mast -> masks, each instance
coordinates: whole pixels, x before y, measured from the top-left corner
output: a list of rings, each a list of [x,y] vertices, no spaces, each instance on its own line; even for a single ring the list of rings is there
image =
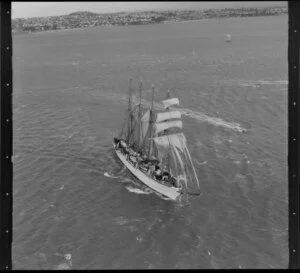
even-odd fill
[[[141,105],[142,89],[142,81],[140,81],[139,84],[139,94],[140,94],[139,98],[139,102],[138,119],[138,148],[140,151],[141,145],[141,141],[140,137],[141,133]]]
[[[129,119],[128,126],[127,139],[127,143],[129,143],[131,131],[132,125],[132,120],[131,105],[131,101],[132,85],[132,77],[129,81],[129,96],[128,109]]]
[[[149,148],[148,156],[149,158],[152,152],[153,141],[152,137],[153,135],[152,131],[153,115],[153,111],[154,95],[154,85],[152,85],[152,97],[150,113],[149,126],[149,130],[150,134],[149,139],[150,137]]]
[[[167,161],[167,167],[169,174],[170,172],[170,155],[171,149],[169,137],[168,136],[169,148],[169,152],[167,156],[168,156]],[[170,99],[170,91],[169,88],[166,95],[166,99]],[[167,135],[168,130],[165,130],[164,133],[164,135]],[[167,108],[167,111],[169,111],[169,108]]]

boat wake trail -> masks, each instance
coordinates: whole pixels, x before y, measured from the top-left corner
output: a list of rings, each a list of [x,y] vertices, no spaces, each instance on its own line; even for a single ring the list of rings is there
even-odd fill
[[[169,198],[164,196],[157,193],[158,196],[164,200],[169,201],[173,201],[173,200]]]
[[[111,178],[115,178],[113,179],[119,178],[117,177],[112,175],[107,172],[106,173],[105,171],[104,176]]]
[[[217,82],[216,85],[219,86],[224,86],[224,85],[228,86],[232,86],[249,87],[257,88],[265,86],[283,87],[287,87],[288,83],[288,81],[286,80],[236,80],[232,79],[234,80],[222,80]]]
[[[180,109],[182,108],[178,109],[183,115],[190,117],[198,121],[202,122],[206,122],[212,125],[221,127],[239,132],[245,132],[248,131],[239,124],[240,123],[228,122],[220,118],[207,116],[206,114],[187,109]]]
[[[54,254],[58,256],[63,256],[65,258],[65,262],[62,263],[55,267],[54,270],[68,270],[72,268],[72,265],[71,254],[68,254],[62,255],[58,253]]]
[[[163,196],[163,195],[151,190],[151,189],[146,188],[143,190],[144,189],[134,188],[129,186],[125,188],[129,191],[129,192],[137,194],[141,194],[148,195],[153,193],[164,200],[170,201],[174,201],[173,200],[165,196]]]
[[[257,81],[247,81],[241,82],[237,85],[239,85],[243,87],[255,87],[253,88],[260,87],[265,85],[282,86],[287,86],[288,82],[287,80],[277,80],[273,81],[263,80],[259,80]]]
[[[130,192],[138,194],[144,194],[148,195],[152,193],[153,192],[149,191],[145,190],[146,191],[136,188],[134,188],[129,186],[125,188]]]
[[[207,161],[204,161],[198,164],[199,165],[203,165],[207,163]]]

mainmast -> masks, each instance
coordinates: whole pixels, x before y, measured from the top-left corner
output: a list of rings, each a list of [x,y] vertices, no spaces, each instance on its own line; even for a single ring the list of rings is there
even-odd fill
[[[170,156],[171,148],[169,138],[168,136],[169,148],[169,152],[167,156],[168,156],[167,161],[167,165],[168,171],[170,174]],[[169,88],[166,95],[166,99],[170,99],[170,91]],[[164,135],[167,135],[168,131],[169,130],[165,130],[164,133]],[[167,110],[168,111],[169,111],[169,107],[165,109]]]
[[[149,148],[148,156],[149,158],[152,152],[153,142],[153,140],[152,126],[153,120],[153,111],[154,95],[154,85],[152,85],[152,97],[150,113],[149,126],[149,130],[150,134],[149,139],[150,137]]]
[[[128,126],[127,139],[127,143],[129,143],[130,137],[132,126],[132,120],[131,105],[131,101],[132,85],[132,77],[129,81],[129,96],[128,109],[129,119]]]
[[[141,106],[142,90],[142,81],[140,81],[139,84],[139,102],[138,119],[138,139],[137,137],[138,141],[138,148],[140,151],[141,145]]]

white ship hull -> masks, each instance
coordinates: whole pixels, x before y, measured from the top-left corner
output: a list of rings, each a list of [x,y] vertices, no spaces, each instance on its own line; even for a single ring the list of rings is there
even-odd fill
[[[126,158],[122,152],[116,149],[114,144],[114,146],[116,154],[121,161],[134,176],[138,179],[144,184],[155,191],[173,200],[177,200],[181,194],[181,190],[175,187],[170,186],[166,186],[158,182],[157,182],[149,176],[140,170],[134,167],[131,163],[126,160]]]

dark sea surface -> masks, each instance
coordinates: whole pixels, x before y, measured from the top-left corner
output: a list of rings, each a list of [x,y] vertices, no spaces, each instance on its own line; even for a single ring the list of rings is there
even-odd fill
[[[287,99],[287,60],[288,16],[273,16],[242,19],[215,19],[189,22],[139,26],[84,29],[14,35],[13,40],[13,73],[14,83],[13,106],[14,197],[13,218],[13,269],[88,269],[177,268],[286,268],[288,264]],[[136,87],[139,79],[144,83],[144,100],[149,102],[151,85],[156,84],[156,102],[164,98],[167,90],[180,99],[184,130],[201,185],[202,193],[200,197],[185,197],[179,202],[170,201],[156,194],[131,177],[117,160],[112,149],[112,137],[121,127],[125,114],[130,76]],[[232,43],[225,43],[226,32],[232,35]]]

